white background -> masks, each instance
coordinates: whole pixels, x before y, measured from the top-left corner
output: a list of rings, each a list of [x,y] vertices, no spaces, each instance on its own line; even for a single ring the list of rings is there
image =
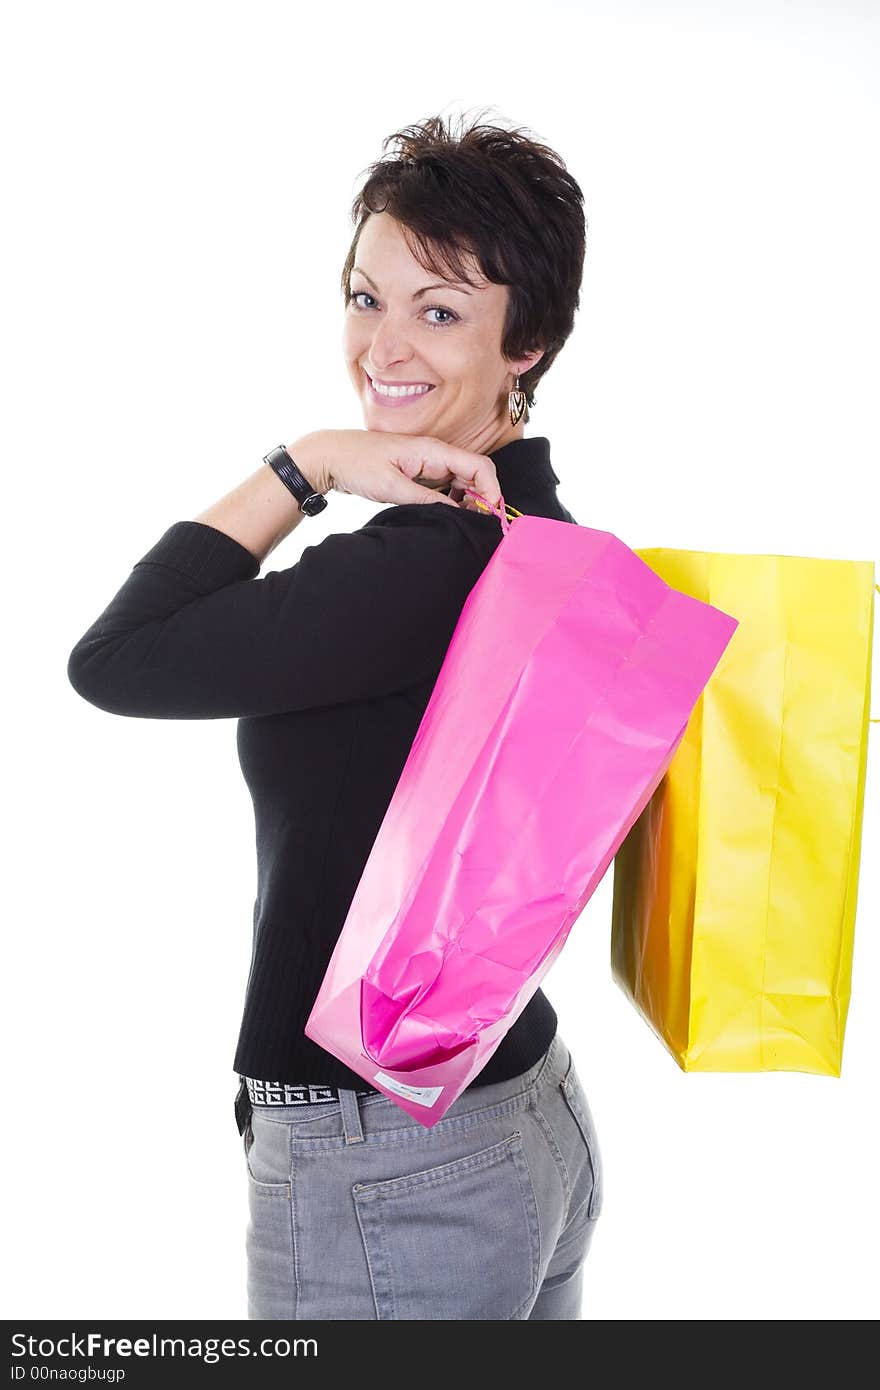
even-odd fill
[[[3,303],[5,631],[4,1189],[5,1315],[35,1318],[244,1318],[246,1193],[232,1061],[249,961],[255,865],[251,803],[236,762],[234,721],[176,722],[114,718],[80,700],[66,680],[67,653],[170,523],[194,516],[252,473],[269,447],[311,429],[363,424],[341,357],[342,304],[338,283],[358,177],[392,131],[429,114],[489,106],[556,147],[583,187],[590,230],[581,308],[575,333],[542,384],[528,433],[549,435],[562,498],[582,523],[612,530],[632,545],[878,560],[878,7],[869,3],[543,4],[349,5],[80,3],[28,4],[5,18],[0,78],[4,139]],[[842,1319],[877,1315],[878,826],[877,737],[872,725],[851,1010],[841,1079],[794,1074],[683,1075],[610,978],[610,870],[545,983],[593,1106],[605,1163],[605,1208],[589,1260],[584,1319]],[[326,511],[286,541],[268,564],[282,569],[327,532],[361,526],[376,504],[334,494]]]

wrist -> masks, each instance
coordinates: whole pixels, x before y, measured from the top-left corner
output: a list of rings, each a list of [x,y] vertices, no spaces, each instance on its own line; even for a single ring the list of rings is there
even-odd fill
[[[313,431],[300,437],[285,447],[301,473],[312,486],[314,491],[324,495],[333,488],[333,480],[328,466],[329,454],[327,447],[327,431]]]

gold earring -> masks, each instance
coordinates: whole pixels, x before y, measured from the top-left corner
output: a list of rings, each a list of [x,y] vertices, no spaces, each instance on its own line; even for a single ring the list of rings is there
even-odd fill
[[[519,376],[517,376],[515,388],[509,392],[508,399],[509,414],[512,428],[516,426],[524,414],[526,407],[526,396],[524,391],[519,388]]]

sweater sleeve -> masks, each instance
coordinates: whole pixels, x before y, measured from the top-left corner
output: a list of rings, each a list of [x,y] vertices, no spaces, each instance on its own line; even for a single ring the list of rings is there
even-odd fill
[[[79,696],[108,713],[146,718],[203,719],[270,715],[379,696],[437,676],[465,600],[487,560],[473,543],[473,528],[458,523],[458,515],[442,504],[412,504],[388,508],[356,532],[333,534],[305,548],[297,564],[258,577],[259,563],[249,550],[221,531],[198,521],[176,521],[135,566],[119,592],[71,650],[67,668],[68,679]]]

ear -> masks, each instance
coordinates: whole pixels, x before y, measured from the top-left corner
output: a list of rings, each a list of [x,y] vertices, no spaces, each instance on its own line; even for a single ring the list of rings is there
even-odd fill
[[[523,375],[543,357],[544,353],[543,347],[530,352],[515,360],[511,361],[510,366],[515,375]]]

